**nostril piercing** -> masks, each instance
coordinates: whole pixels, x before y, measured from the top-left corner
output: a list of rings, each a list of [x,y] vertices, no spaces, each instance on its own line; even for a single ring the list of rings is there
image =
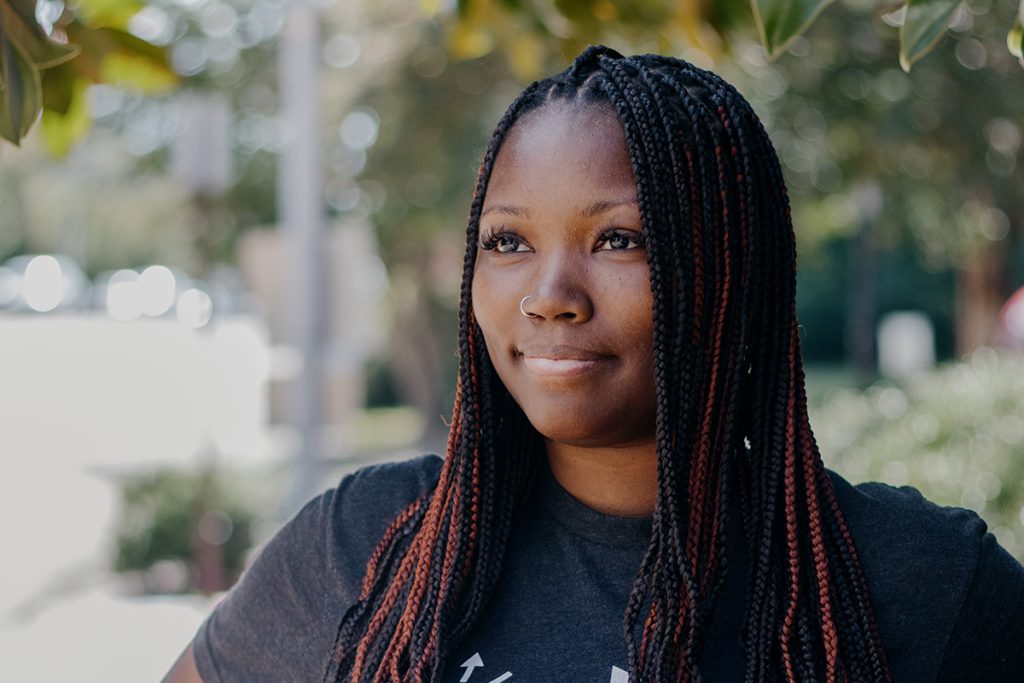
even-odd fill
[[[524,309],[524,305],[531,296],[525,296],[521,301],[519,305],[520,313],[525,317],[529,318],[533,318],[540,317],[538,313],[528,312]]]

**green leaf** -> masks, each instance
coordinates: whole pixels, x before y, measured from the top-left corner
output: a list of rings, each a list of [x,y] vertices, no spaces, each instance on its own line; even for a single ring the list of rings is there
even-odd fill
[[[65,63],[43,71],[41,76],[42,94],[42,105],[45,110],[51,110],[61,114],[66,113],[71,104],[75,82],[79,75],[72,63]]]
[[[1024,60],[1024,27],[1019,19],[1016,19],[1007,37],[1007,45],[1011,54],[1020,60]]]
[[[793,40],[805,31],[823,9],[834,0],[751,0],[752,9],[762,43],[772,58],[782,54]]]
[[[111,28],[96,29],[108,40],[109,49],[101,63],[101,76],[104,82],[123,87],[136,89],[145,94],[156,94],[168,91],[179,83],[179,76],[168,63],[167,52],[164,48],[152,45],[127,32]]]
[[[899,62],[905,71],[910,71],[911,65],[930,51],[946,31],[953,14],[962,0],[909,0],[906,6],[906,13],[904,21],[899,31],[900,45]]]
[[[4,35],[0,35],[0,82],[5,86],[0,94],[0,135],[14,144],[18,145],[38,116],[41,106],[41,90],[39,73],[9,40]]]
[[[490,53],[494,47],[493,37],[487,29],[481,26],[474,25],[468,22],[459,22],[454,27],[449,36],[449,49],[458,59],[475,59]]]
[[[1014,22],[1007,36],[1007,45],[1009,52],[1019,60],[1022,66],[1024,66],[1024,0],[1021,1],[1018,12]]]
[[[35,69],[42,69],[62,63],[74,57],[78,51],[76,46],[52,42],[36,21],[34,11],[35,3],[28,0],[0,0],[0,37],[12,42]]]
[[[155,46],[119,29],[107,27],[91,28],[76,20],[67,25],[68,35],[82,47],[82,55],[73,62],[77,72],[97,83],[110,83],[118,86],[132,88],[148,94],[163,92],[178,84],[180,79],[168,63],[167,49]]]
[[[103,26],[126,29],[130,19],[144,7],[145,3],[140,0],[78,0],[73,5],[74,12],[92,26]]]
[[[86,92],[89,82],[83,78],[77,78],[71,86],[68,106],[63,113],[50,109],[43,109],[39,130],[42,136],[43,145],[50,154],[59,158],[65,157],[75,144],[83,138],[90,128],[91,121]]]

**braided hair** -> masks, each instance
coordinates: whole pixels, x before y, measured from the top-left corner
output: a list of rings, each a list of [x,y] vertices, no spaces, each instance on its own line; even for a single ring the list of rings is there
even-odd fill
[[[887,681],[891,679],[857,551],[809,425],[795,306],[795,245],[787,194],[776,154],[761,123],[743,97],[719,77],[679,59],[655,55],[626,57],[606,47],[594,46],[585,50],[565,72],[529,85],[501,118],[484,155],[469,216],[460,308],[458,383],[445,459],[436,488],[393,520],[368,562],[361,594],[340,623],[324,681],[440,681],[447,656],[481,617],[501,571],[505,549],[519,509],[543,458],[542,440],[498,378],[473,315],[471,289],[482,207],[494,161],[508,132],[523,114],[554,100],[611,104],[622,125],[637,187],[653,297],[658,487],[651,538],[623,613],[631,682],[694,681],[700,678],[697,664],[716,593],[726,573],[725,539],[728,519],[738,514],[750,555],[744,625],[745,681]]]

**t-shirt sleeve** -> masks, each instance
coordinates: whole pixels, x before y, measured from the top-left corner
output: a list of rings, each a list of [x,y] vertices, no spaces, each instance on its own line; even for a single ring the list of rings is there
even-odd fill
[[[986,534],[982,540],[976,567],[961,610],[947,644],[938,680],[942,682],[981,681],[996,683],[1024,680],[1024,578],[1024,567],[999,546],[992,534]]]
[[[406,507],[435,488],[443,461],[436,456],[429,455],[402,462],[388,463],[363,468],[343,478],[338,486],[312,499],[264,546],[236,584],[201,626],[193,643],[194,660],[205,683],[304,683],[323,680],[342,616],[357,598],[367,561],[391,521]]]
[[[326,540],[335,490],[330,490],[311,500],[270,539],[245,571],[239,581],[217,606],[198,631],[193,644],[197,668],[205,683],[275,683],[318,681],[323,673],[318,668],[325,662],[330,643],[323,642],[324,574]]]

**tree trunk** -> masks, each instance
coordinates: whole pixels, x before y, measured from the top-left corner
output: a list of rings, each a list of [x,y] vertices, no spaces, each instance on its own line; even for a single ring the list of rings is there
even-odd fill
[[[874,380],[877,373],[875,332],[878,315],[878,256],[877,249],[872,242],[871,222],[864,221],[848,253],[850,265],[848,272],[848,294],[845,336],[847,358],[855,374],[858,386],[866,387]]]
[[[390,367],[397,389],[404,403],[414,406],[425,419],[425,429],[421,442],[421,447],[432,452],[443,452],[448,430],[444,421],[450,417],[451,405],[444,404],[445,373],[447,369],[446,357],[451,355],[450,345],[441,343],[432,313],[430,300],[426,286],[409,286],[407,282],[403,291],[393,298],[395,305],[395,316]],[[428,274],[420,267],[418,282],[424,282]]]
[[[993,344],[1000,308],[1006,297],[1007,288],[1005,274],[1005,244],[995,243],[973,252],[956,270],[956,352],[959,357],[964,357],[980,347]]]

